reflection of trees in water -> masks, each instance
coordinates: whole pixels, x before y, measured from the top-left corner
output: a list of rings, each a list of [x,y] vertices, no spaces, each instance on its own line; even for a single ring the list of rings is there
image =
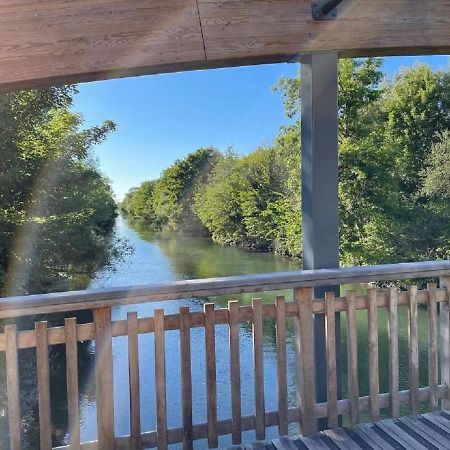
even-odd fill
[[[176,273],[184,279],[195,278],[205,278],[231,275],[298,270],[300,266],[300,262],[278,257],[272,254],[260,253],[236,247],[225,246],[213,243],[210,239],[181,233],[167,232],[155,232],[150,225],[143,221],[126,219],[127,225],[139,234],[140,238],[149,242],[157,242],[158,247],[170,261]]]
[[[128,226],[139,234],[140,238],[146,241],[150,242],[154,241],[157,231],[153,226],[144,220],[140,219],[134,219],[131,215],[121,214],[124,219],[125,219]]]
[[[36,352],[35,348],[19,350],[19,362],[20,396],[22,419],[23,449],[30,450],[39,448],[39,414],[36,357]],[[65,345],[60,345],[49,346],[50,389],[51,401],[52,434],[54,446],[63,445],[68,431],[66,370]],[[94,366],[94,354],[91,350],[90,342],[78,343],[79,379],[79,392],[85,399],[94,401],[96,393],[89,389]],[[0,448],[7,450],[9,446],[8,418],[7,407],[5,354],[3,351],[0,356]],[[81,314],[80,321],[87,322],[86,314]],[[61,323],[61,318],[58,322],[52,317],[52,325]]]
[[[368,395],[369,387],[368,340],[368,324],[367,311],[358,311],[356,320],[358,344],[357,349],[360,396]],[[389,337],[387,327],[387,309],[379,308],[378,313],[379,361],[380,393],[389,392]],[[409,350],[408,333],[407,306],[400,306],[398,320],[398,330],[400,390],[409,389],[409,367],[408,354]],[[428,386],[428,340],[427,336],[428,326],[428,321],[426,308],[419,308],[418,315],[419,343],[419,368],[420,386]],[[296,392],[295,379],[296,375],[294,318],[289,318],[287,322],[288,373],[291,370],[292,382],[288,384],[288,397],[290,406],[294,406],[296,402]],[[341,366],[342,394],[343,398],[347,398],[348,394],[347,338],[346,314],[341,312]],[[409,414],[407,404],[403,410],[402,414]],[[389,410],[385,413],[389,417]]]
[[[360,395],[368,395],[369,366],[368,361],[368,320],[366,311],[359,311],[357,315],[358,345],[358,367],[360,384]],[[398,317],[398,335],[399,357],[400,390],[409,389],[409,366],[408,319],[407,306],[399,306]],[[378,308],[379,364],[380,392],[389,392],[389,339],[387,327],[388,315],[386,308]],[[419,307],[418,312],[419,354],[419,377],[421,386],[428,386],[428,320],[426,307]],[[341,313],[341,336],[343,380],[343,394],[347,395],[347,358],[345,313]]]

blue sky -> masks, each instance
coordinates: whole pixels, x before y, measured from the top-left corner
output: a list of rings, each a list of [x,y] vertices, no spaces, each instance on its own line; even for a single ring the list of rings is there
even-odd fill
[[[271,144],[280,126],[288,122],[284,115],[280,95],[272,93],[272,87],[281,76],[295,77],[299,69],[299,64],[273,64],[247,67],[157,75],[80,84],[73,109],[84,114],[86,126],[102,123],[104,119],[113,119],[119,128],[94,150],[102,172],[111,179],[117,199],[121,200],[126,192],[132,187],[147,179],[154,179],[175,160],[184,156],[200,147],[213,146],[221,150],[231,146],[239,153],[248,153],[260,145]],[[449,56],[430,57],[407,57],[385,58],[383,69],[390,77],[403,67],[408,67],[418,62],[429,63],[434,69],[449,68]]]

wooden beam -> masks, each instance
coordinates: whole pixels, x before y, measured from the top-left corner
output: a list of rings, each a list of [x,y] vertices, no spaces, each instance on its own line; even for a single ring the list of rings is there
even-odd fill
[[[443,0],[371,0],[357,1],[345,0],[339,5],[337,18],[332,21],[313,21],[310,0],[74,0],[69,2],[61,0],[3,0],[0,5],[0,92],[59,84],[177,71],[297,60],[299,54],[337,51],[341,57],[355,56],[430,53],[445,54],[450,52],[450,3]]]
[[[337,8],[337,18],[332,21],[313,21],[310,0],[198,0],[207,58],[213,60],[239,57],[243,59],[264,55],[268,56],[277,54],[286,56],[307,53],[338,51],[343,56],[391,55],[397,53],[448,52],[450,48],[450,4],[443,0],[434,1],[430,0],[415,1],[407,0],[368,0],[360,1],[344,0]]]
[[[0,91],[73,82],[113,78],[187,68],[193,68],[205,61],[205,55],[196,0],[74,0],[69,2],[61,0],[4,0],[0,5]]]

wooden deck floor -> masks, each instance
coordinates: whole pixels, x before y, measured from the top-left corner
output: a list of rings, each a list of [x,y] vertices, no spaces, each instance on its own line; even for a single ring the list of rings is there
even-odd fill
[[[246,445],[230,447],[230,449],[236,450],[240,449],[245,450],[340,450],[401,449],[435,449],[450,450],[450,412],[441,411],[412,417],[404,417],[396,420],[390,419],[382,420],[375,423],[363,424],[331,430],[324,431],[312,436],[307,437],[295,436],[283,437],[276,439],[256,442],[250,446]]]

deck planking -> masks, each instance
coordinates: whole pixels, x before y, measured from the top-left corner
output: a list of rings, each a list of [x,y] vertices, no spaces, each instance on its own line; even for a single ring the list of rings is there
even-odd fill
[[[446,450],[450,448],[450,412],[441,411],[396,419],[385,419],[370,423],[351,426],[322,431],[306,437],[298,435],[281,437],[271,440],[259,441],[249,445],[234,445],[226,450],[327,450],[332,449],[373,450],[386,449],[413,450],[419,449]]]

